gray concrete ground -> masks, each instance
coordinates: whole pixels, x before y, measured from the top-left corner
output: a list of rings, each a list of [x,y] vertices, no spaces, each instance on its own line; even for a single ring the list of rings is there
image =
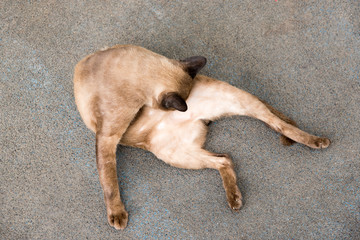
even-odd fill
[[[359,195],[360,115],[360,9],[358,0],[340,1],[287,1],[283,0],[245,1],[93,1],[31,1],[1,0],[0,5],[1,162],[0,239],[360,239],[360,199]],[[119,147],[117,153],[119,181],[123,200],[130,215],[128,226],[123,232],[108,227],[102,193],[95,165],[94,135],[83,125],[74,103],[72,77],[74,65],[84,56],[102,47],[124,43],[140,45],[171,58],[182,58],[194,55],[202,55],[208,57],[208,63],[202,73],[223,80],[258,96],[297,121],[301,128],[311,133],[328,137],[333,141],[327,150],[314,150],[298,144],[287,148],[279,144],[278,135],[257,120],[241,117],[235,117],[218,121],[211,125],[206,148],[216,152],[230,154],[233,158],[246,206],[236,214],[228,208],[219,175],[215,170],[192,171],[173,168],[158,160],[150,153],[138,149]]]

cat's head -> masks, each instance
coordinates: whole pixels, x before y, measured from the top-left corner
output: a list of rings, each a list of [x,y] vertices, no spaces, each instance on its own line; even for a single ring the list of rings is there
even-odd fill
[[[194,82],[194,77],[195,79],[197,73],[204,67],[207,61],[205,57],[199,56],[194,56],[178,61],[177,61],[179,65],[186,74],[187,76],[181,78],[179,90],[172,92],[166,92],[162,94],[160,103],[162,108],[170,110],[175,109],[183,112],[187,110],[187,105],[185,101],[189,95]]]

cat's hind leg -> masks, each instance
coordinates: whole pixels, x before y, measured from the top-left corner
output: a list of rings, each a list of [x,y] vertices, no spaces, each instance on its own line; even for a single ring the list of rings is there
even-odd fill
[[[235,210],[239,210],[243,205],[242,200],[242,196],[240,191],[237,185],[236,176],[231,158],[226,154],[220,154],[212,153],[200,148],[194,148],[194,146],[180,146],[176,151],[172,151],[172,155],[165,155],[159,154],[158,157],[164,161],[171,165],[179,168],[192,169],[198,169],[209,168],[218,170],[222,179],[224,189],[226,193],[227,201],[231,209]],[[168,150],[164,149],[162,150],[166,152]]]
[[[281,114],[279,117],[278,111],[266,104],[262,103],[257,105],[256,111],[253,111],[250,116],[258,119],[266,123],[269,127],[283,135],[282,140],[283,141],[289,142],[288,138],[294,141],[301,143],[315,149],[319,149],[326,148],[330,145],[330,141],[328,138],[324,138],[312,135],[308,133],[297,128],[295,124],[285,120],[287,119],[282,119]]]
[[[287,146],[291,143],[290,139],[316,149],[327,148],[330,143],[329,139],[315,136],[305,132],[296,127],[296,123],[284,115],[259,99],[253,95],[224,82],[200,75],[199,75],[188,101],[189,111],[192,111],[194,117],[199,119],[214,120],[224,116],[239,115],[249,116],[260,120],[264,122],[273,129],[286,137],[282,137],[282,139]]]
[[[297,127],[297,125],[295,121],[290,118],[286,116],[282,113],[274,108],[266,102],[262,100],[261,100],[265,105],[271,112],[272,113],[282,120],[289,124],[293,125],[293,126]],[[280,138],[280,142],[285,146],[289,146],[295,143],[295,141],[289,138],[284,135],[281,134]]]

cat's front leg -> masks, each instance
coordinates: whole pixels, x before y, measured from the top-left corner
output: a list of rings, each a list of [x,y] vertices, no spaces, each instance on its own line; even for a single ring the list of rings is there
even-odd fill
[[[128,214],[123,203],[122,203],[119,190],[117,174],[116,169],[116,147],[120,137],[115,136],[105,137],[107,136],[96,135],[96,147],[97,167],[99,175],[100,182],[104,193],[104,198],[106,206],[107,211],[107,215],[108,221],[110,225],[117,229],[123,229],[126,227],[128,220]]]

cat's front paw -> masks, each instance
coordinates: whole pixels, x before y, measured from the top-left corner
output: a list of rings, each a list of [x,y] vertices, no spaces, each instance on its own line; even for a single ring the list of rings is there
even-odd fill
[[[227,200],[229,205],[231,209],[236,211],[240,209],[243,205],[242,200],[242,196],[240,192],[240,191],[237,186],[234,189],[227,192]]]
[[[122,230],[127,226],[128,218],[128,214],[124,207],[113,207],[110,209],[108,209],[108,221],[111,226],[118,230]]]

